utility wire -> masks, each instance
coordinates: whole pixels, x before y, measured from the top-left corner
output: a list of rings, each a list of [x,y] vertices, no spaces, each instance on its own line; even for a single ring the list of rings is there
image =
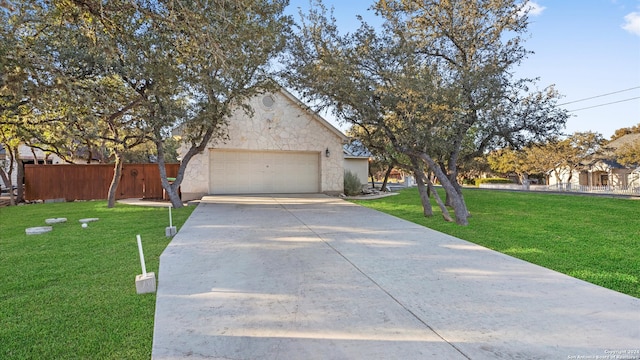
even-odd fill
[[[637,99],[640,99],[640,96],[636,97],[635,97],[617,101],[602,104],[586,107],[573,110],[568,110],[568,112],[574,112],[589,109],[618,103],[629,101]]]
[[[558,106],[560,106],[575,103],[593,99],[606,96],[615,94],[632,90],[640,88],[640,86],[636,86],[638,87],[634,87],[626,89],[608,93],[595,96],[581,99],[564,103],[562,104],[558,104]]]

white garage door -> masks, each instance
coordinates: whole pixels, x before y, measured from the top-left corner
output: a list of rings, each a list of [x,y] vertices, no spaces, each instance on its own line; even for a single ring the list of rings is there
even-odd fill
[[[314,193],[319,192],[319,153],[311,152],[291,152],[211,150],[210,155],[210,180],[209,189],[211,194],[292,193]]]

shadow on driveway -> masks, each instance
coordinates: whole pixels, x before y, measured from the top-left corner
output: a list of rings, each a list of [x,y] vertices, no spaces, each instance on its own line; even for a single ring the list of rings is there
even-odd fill
[[[640,325],[640,300],[566,276],[394,217],[341,200],[320,195],[278,196],[213,196],[204,198],[161,256],[152,357],[156,359],[200,358],[243,359],[561,359],[612,355],[614,351],[624,351],[628,359],[640,359]]]

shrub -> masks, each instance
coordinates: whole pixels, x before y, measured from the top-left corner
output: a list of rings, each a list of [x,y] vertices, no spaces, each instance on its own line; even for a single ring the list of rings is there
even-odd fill
[[[481,185],[479,184],[486,183],[496,184],[507,183],[514,183],[512,180],[504,178],[485,178],[481,179],[476,179],[475,183],[477,187]]]
[[[465,185],[476,185],[478,180],[479,179],[471,178],[464,178],[462,182]]]
[[[362,184],[360,180],[357,175],[353,174],[351,171],[347,170],[344,174],[344,191],[347,196],[352,196],[361,194],[362,189]]]

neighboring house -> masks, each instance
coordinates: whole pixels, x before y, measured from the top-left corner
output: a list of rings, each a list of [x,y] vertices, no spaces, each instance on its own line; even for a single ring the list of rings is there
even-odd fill
[[[14,160],[20,160],[22,164],[60,164],[67,163],[55,154],[47,154],[42,150],[30,147],[24,144],[20,144],[18,148],[18,159]],[[10,156],[2,144],[0,144],[0,167],[8,174],[10,170]],[[12,186],[16,186],[17,182],[18,166],[20,166],[19,161],[14,161],[11,177]],[[0,186],[5,189],[6,185],[0,179]]]
[[[343,146],[344,166],[344,171],[349,171],[356,175],[363,185],[367,185],[369,174],[369,161],[372,155],[366,147],[358,140],[354,140]]]
[[[212,142],[205,151],[193,157],[187,166],[181,188],[183,200],[198,199],[207,194],[307,193],[319,193],[338,194],[343,192],[343,179],[344,169],[343,146],[348,140],[344,134],[306,106],[283,88],[275,93],[256,96],[248,102],[255,112],[251,117],[239,109],[234,113],[229,122],[229,138],[225,143]],[[181,154],[187,151],[182,147]]]
[[[640,142],[640,134],[627,134],[607,144],[603,153],[585,162],[581,169],[574,170],[570,175],[569,169],[562,169],[560,172],[560,184],[554,175],[550,175],[548,178],[549,185],[554,186],[578,187],[599,188],[599,187],[617,189],[640,188],[640,171],[635,167],[627,167],[618,163],[615,158],[615,151],[625,144],[630,143]],[[569,177],[571,175],[571,181],[569,184]]]

